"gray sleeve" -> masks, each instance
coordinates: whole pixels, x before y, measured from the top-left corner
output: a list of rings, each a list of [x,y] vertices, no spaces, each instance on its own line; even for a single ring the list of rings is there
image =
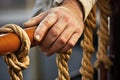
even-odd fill
[[[33,10],[33,16],[35,16],[39,14],[41,12],[50,8],[53,2],[53,0],[36,0]]]

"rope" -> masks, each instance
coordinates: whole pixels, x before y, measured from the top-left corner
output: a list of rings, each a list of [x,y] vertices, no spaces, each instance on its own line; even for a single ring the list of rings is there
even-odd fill
[[[93,80],[93,76],[94,72],[91,62],[91,58],[94,51],[93,42],[93,31],[95,28],[95,23],[96,25],[95,18],[95,7],[93,7],[93,9],[90,13],[85,23],[84,39],[81,42],[81,46],[83,47],[83,51],[82,66],[80,69],[80,73],[82,74],[82,80]],[[110,12],[111,13],[108,0],[104,1],[106,0],[98,0],[97,4],[98,4],[99,9],[100,7],[101,18],[100,16],[101,24],[101,25],[97,32],[99,38],[98,45],[97,59],[95,63],[95,67],[97,68],[99,67],[101,62],[104,63],[106,69],[109,69],[112,64],[112,63],[109,58],[106,54],[107,53],[107,49],[109,42],[108,44],[109,40],[108,25],[108,16],[110,16]]]
[[[22,70],[26,69],[28,66],[30,62],[29,61],[28,53],[29,53],[30,46],[30,42],[29,38],[24,30],[17,25],[13,24],[8,24],[6,25],[1,28],[0,29],[0,33],[4,33],[13,32],[16,34],[17,34],[21,41],[21,46],[19,50],[15,52],[9,52],[9,54],[5,56],[4,55],[4,59],[6,63],[8,66],[9,71],[11,79],[12,80],[23,80]],[[15,44],[14,42],[13,44]]]
[[[4,57],[5,61],[8,66],[9,71],[11,78],[11,80],[21,80],[23,79],[22,70],[26,69],[28,67],[29,63],[29,59],[28,54],[30,47],[30,41],[25,31],[17,25],[13,24],[9,24],[7,25],[6,25],[1,28],[0,29],[0,33],[12,32],[16,33],[19,37],[21,41],[22,44],[21,45],[20,50],[17,51],[13,53],[14,52],[9,52],[9,54],[5,56]],[[95,20],[96,14],[96,5],[95,5],[88,16],[88,17],[85,22],[84,38],[81,42],[81,46],[83,47],[83,57],[81,62],[82,66],[80,69],[80,73],[82,74],[82,80],[93,80],[94,69],[93,68],[91,62],[92,56],[94,52],[93,39],[93,32],[95,28],[96,30],[96,18]],[[100,9],[101,17],[100,15],[101,25],[99,29],[98,29],[97,33],[99,37],[98,46],[98,51],[96,55],[97,57],[97,59],[95,63],[95,67],[97,68],[99,67],[101,62],[104,63],[106,69],[111,68],[109,67],[113,64],[112,63],[109,58],[108,58],[106,54],[107,52],[107,48],[109,44],[108,24],[108,19],[107,19],[111,12],[110,9],[109,5],[108,0],[98,0],[97,2],[98,6]],[[58,78],[56,79],[63,80],[70,80],[69,69],[68,70],[68,65],[67,63],[70,58],[71,52],[72,54],[72,48],[64,53],[58,53],[56,57],[56,62],[58,69]]]
[[[69,69],[68,68],[68,64],[67,63],[70,58],[71,52],[72,54],[72,49],[69,50],[64,53],[58,53],[56,57],[56,62],[58,69],[58,76],[57,80],[70,80]]]
[[[99,9],[100,7],[100,16],[101,24],[97,32],[99,40],[98,41],[98,47],[97,56],[96,54],[97,58],[97,61],[96,59],[95,66],[96,68],[100,67],[100,63],[102,62],[105,66],[106,69],[109,69],[112,64],[111,60],[109,58],[106,53],[107,53],[107,51],[109,43],[109,39],[108,26],[108,18],[110,15],[111,14],[110,5],[108,1],[109,0],[98,0],[97,4],[98,4]]]
[[[15,33],[18,35],[22,43],[21,46],[20,50],[14,53],[9,53],[9,55],[5,56],[4,57],[5,61],[8,66],[10,75],[11,76],[11,80],[21,80],[23,79],[22,70],[26,69],[28,67],[29,63],[29,57],[27,56],[30,48],[30,41],[25,31],[17,25],[13,24],[10,24],[6,25],[1,28],[0,29],[0,33],[14,32]],[[68,50],[67,52],[63,53],[58,53],[56,57],[56,61],[58,68],[58,79],[61,80],[70,80],[68,65],[67,63],[70,58],[71,52],[72,54],[72,49]]]
[[[91,62],[92,54],[94,53],[93,40],[93,31],[96,27],[96,22],[95,18],[96,14],[96,6],[93,7],[95,8],[93,8],[85,22],[84,38],[81,42],[81,45],[83,49],[83,54],[82,63],[81,61],[82,67],[80,68],[80,72],[82,75],[82,80],[93,80],[94,69],[93,68]]]

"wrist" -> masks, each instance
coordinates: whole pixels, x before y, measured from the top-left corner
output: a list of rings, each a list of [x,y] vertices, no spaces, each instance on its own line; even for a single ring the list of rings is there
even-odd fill
[[[64,0],[62,4],[60,5],[66,7],[77,14],[77,16],[83,19],[83,15],[84,17],[83,13],[84,14],[83,12],[83,8],[81,4],[78,0]]]

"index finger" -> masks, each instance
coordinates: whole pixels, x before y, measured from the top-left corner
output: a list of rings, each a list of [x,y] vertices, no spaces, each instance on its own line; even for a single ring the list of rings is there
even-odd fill
[[[45,35],[50,28],[51,28],[54,23],[55,25],[55,23],[57,20],[57,15],[55,13],[51,13],[47,15],[40,23],[35,31],[35,32],[34,36],[37,41],[41,41],[41,40]]]
[[[47,11],[43,12],[38,15],[34,17],[33,17],[29,20],[23,24],[25,28],[26,27],[30,27],[38,25],[43,18],[47,15]]]

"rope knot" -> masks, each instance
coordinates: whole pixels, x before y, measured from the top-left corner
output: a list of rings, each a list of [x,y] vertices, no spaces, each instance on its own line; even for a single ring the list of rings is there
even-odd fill
[[[100,12],[100,23],[101,23],[99,28],[97,32],[98,37],[99,35],[98,40],[98,46],[99,44],[98,48],[97,55],[96,53],[97,59],[95,63],[95,67],[97,68],[101,67],[100,66],[102,62],[103,64],[105,68],[105,69],[109,69],[111,67],[112,63],[112,62],[107,55],[107,52],[109,44],[109,35],[108,20],[109,15],[110,17],[111,12],[110,5],[108,1],[109,0],[98,0],[97,4],[99,8]]]
[[[30,61],[28,55],[30,47],[30,42],[29,38],[27,34],[20,26],[13,24],[8,24],[6,25],[1,28],[0,29],[0,33],[5,33],[12,32],[16,34],[20,38],[21,42],[21,46],[19,50],[15,52],[8,52],[11,53],[5,56],[4,57],[5,61],[8,66],[10,75],[12,80],[22,80],[23,78],[22,74],[22,70],[26,69],[30,63]]]

